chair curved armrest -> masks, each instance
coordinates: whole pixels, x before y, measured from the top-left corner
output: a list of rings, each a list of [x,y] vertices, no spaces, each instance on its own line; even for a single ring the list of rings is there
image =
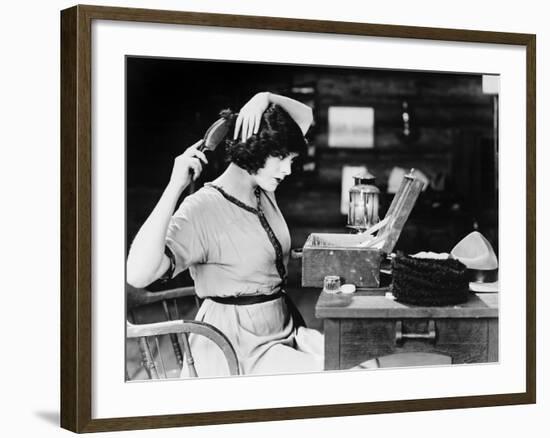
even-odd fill
[[[210,324],[201,321],[187,320],[174,320],[170,321],[146,324],[132,324],[127,321],[127,338],[136,338],[174,334],[195,334],[204,336],[214,342],[222,351],[228,363],[230,375],[239,375],[239,370],[237,356],[235,351],[229,339],[218,329]]]

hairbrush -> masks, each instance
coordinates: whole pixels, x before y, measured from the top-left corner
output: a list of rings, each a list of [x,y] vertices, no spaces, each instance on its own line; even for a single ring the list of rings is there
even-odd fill
[[[207,150],[214,151],[217,147],[226,137],[230,129],[234,119],[238,115],[224,111],[223,111],[220,118],[209,127],[204,135],[203,142],[199,145],[198,150],[203,151]]]
[[[215,151],[218,145],[223,142],[232,126],[233,122],[237,115],[228,110],[223,110],[220,115],[221,117],[212,124],[206,131],[202,141],[196,149],[202,152],[207,151]],[[192,178],[191,182],[190,193],[193,193],[195,189],[194,184],[194,177],[193,179],[194,172],[191,168],[190,171]]]

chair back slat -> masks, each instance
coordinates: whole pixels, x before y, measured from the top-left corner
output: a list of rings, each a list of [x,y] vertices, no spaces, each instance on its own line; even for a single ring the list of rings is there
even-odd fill
[[[190,377],[197,377],[197,372],[194,363],[194,358],[193,358],[191,350],[187,333],[183,332],[181,335],[184,348],[186,363],[187,363],[188,371]]]
[[[139,348],[142,358],[142,365],[150,379],[158,379],[159,375],[147,340],[145,337],[139,337],[138,340]]]
[[[157,348],[157,356],[159,360],[164,378],[168,378],[167,372],[160,346],[159,338],[158,336],[154,336],[155,343]]]
[[[177,301],[178,300],[174,299],[172,301],[174,312],[174,317],[170,319],[174,319],[176,320],[180,319],[179,310],[178,311]],[[197,309],[199,308],[198,306]]]
[[[175,334],[170,334],[169,336],[173,351],[177,362],[180,367],[183,366],[183,355],[179,341],[178,336]]]

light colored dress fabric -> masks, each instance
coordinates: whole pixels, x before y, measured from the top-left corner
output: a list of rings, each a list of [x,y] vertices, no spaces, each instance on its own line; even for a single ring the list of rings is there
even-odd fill
[[[185,198],[171,220],[168,229],[166,244],[174,254],[176,263],[174,275],[188,268],[194,281],[197,295],[201,297],[270,294],[277,293],[282,288],[282,281],[276,267],[275,251],[257,215],[228,200],[214,187],[206,185],[197,192]],[[205,299],[195,319],[214,325],[228,337],[237,353],[241,374],[266,374],[323,371],[324,337],[315,330],[295,326],[284,298],[278,298],[270,301],[248,305],[232,305],[219,303]],[[191,336],[190,341],[198,375],[202,377],[227,375],[228,371],[225,359],[217,346],[203,336]],[[285,268],[287,266],[290,249],[290,234],[272,193],[261,192],[261,205],[265,216],[282,247]],[[187,371],[184,366],[182,378]]]

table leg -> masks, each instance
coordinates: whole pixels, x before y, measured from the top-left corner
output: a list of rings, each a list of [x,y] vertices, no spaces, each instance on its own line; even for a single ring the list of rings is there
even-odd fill
[[[334,319],[324,319],[325,353],[325,370],[336,370],[340,369],[340,320]]]
[[[493,318],[488,320],[488,353],[487,362],[498,362],[499,358],[498,357],[499,350],[498,327],[498,318]]]

